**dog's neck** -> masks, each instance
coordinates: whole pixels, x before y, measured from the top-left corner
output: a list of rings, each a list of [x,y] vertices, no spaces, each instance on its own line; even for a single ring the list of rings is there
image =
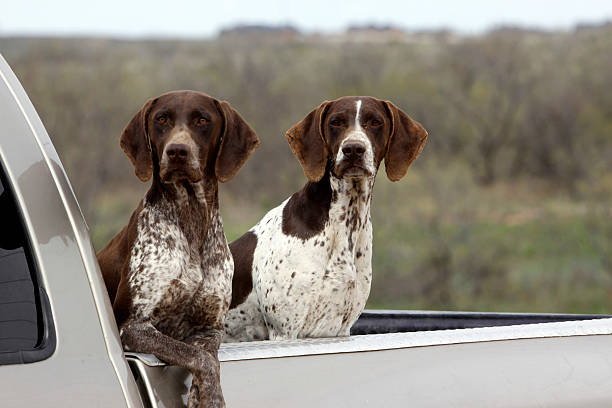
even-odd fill
[[[330,173],[330,185],[332,193],[329,214],[329,226],[336,226],[335,230],[338,236],[346,236],[348,239],[348,249],[354,252],[354,245],[360,232],[370,220],[370,208],[375,176],[358,178],[341,179]]]
[[[143,206],[151,208],[164,214],[167,220],[177,224],[190,244],[197,252],[201,253],[204,244],[211,240],[220,239],[219,232],[223,230],[219,208],[218,193],[218,186],[216,178],[204,178],[194,184],[185,180],[171,183],[163,183],[159,177],[155,177],[143,201]]]
[[[328,228],[332,235],[339,238],[347,236],[349,240],[349,248],[353,249],[355,240],[360,231],[369,221],[369,213],[374,177],[354,179],[338,179],[328,168],[321,180],[316,182],[310,181],[299,191],[290,198],[283,209],[283,218],[282,229],[285,234],[303,239],[307,239],[321,233]]]

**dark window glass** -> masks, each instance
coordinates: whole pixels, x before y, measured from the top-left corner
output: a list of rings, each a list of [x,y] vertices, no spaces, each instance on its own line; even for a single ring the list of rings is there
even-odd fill
[[[35,267],[21,215],[16,202],[1,166],[0,167],[0,364],[25,363],[40,360],[50,355],[49,350],[41,352],[50,345],[49,338],[49,331],[44,325],[48,319],[42,313],[49,310],[47,300],[43,290],[39,286]]]

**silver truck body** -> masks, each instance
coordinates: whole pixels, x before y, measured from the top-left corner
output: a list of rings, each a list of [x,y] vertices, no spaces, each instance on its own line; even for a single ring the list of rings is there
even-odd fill
[[[55,333],[56,348],[49,358],[33,364],[0,365],[0,405],[4,407],[57,407],[78,406],[101,407],[142,406],[137,387],[124,357],[111,307],[89,237],[89,231],[58,156],[32,104],[4,59],[0,57],[0,159],[11,183],[25,222],[42,283],[48,296]]]
[[[612,319],[603,319],[421,332],[359,335],[346,338],[301,340],[286,342],[259,342],[222,345],[220,353],[222,385],[228,407],[299,407],[303,406],[370,407],[412,406],[419,407],[612,407]],[[48,299],[49,319],[46,336],[49,355],[34,363],[0,365],[0,407],[183,407],[191,377],[184,369],[168,366],[151,356],[123,352],[109,301],[89,237],[89,232],[59,158],[38,116],[23,89],[4,60],[0,56],[0,162],[10,183],[25,222],[40,280]]]

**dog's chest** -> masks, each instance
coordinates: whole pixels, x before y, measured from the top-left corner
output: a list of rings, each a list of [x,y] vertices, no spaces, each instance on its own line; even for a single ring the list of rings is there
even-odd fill
[[[325,268],[317,274],[318,284],[315,280],[315,292],[309,307],[309,313],[304,324],[304,331],[313,337],[346,334],[363,309],[370,291],[371,277],[371,253],[372,229],[366,197],[350,194],[331,205],[329,221],[322,235],[329,244]]]
[[[203,327],[216,327],[221,325],[231,297],[231,282],[233,266],[223,235],[223,242],[219,242],[218,232],[220,220],[211,220],[212,224],[202,246],[194,246],[171,216],[157,208],[145,207],[139,216],[138,225],[138,236],[132,248],[129,279],[130,289],[132,296],[132,312],[138,318],[147,319],[162,332],[176,338],[184,337],[193,331]]]
[[[282,333],[297,333],[297,337],[318,336],[333,336],[346,334],[363,309],[369,293],[371,280],[371,252],[372,232],[369,214],[369,195],[347,193],[337,196],[330,208],[328,221],[320,233],[308,239],[302,239],[281,233],[282,214],[285,203],[268,214],[252,231],[258,236],[258,245],[254,253],[253,270],[254,284],[267,321]]]

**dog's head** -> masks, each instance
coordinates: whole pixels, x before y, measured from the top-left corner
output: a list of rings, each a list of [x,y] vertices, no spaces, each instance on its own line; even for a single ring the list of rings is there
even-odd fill
[[[194,184],[207,176],[214,176],[221,182],[230,181],[260,143],[254,131],[228,103],[220,101],[205,94],[193,91],[174,91],[149,100],[127,125],[121,136],[120,145],[130,159],[140,180],[146,181],[155,173],[163,183],[172,183],[186,181]]]
[[[354,178],[371,177],[375,175],[381,162],[384,158],[388,178],[393,181],[400,180],[421,151],[427,138],[426,130],[392,103],[371,97],[359,97],[352,96],[324,102],[288,131],[286,137],[293,152],[300,162],[308,179],[312,181],[318,181],[323,177],[329,163],[331,172],[338,178]]]

